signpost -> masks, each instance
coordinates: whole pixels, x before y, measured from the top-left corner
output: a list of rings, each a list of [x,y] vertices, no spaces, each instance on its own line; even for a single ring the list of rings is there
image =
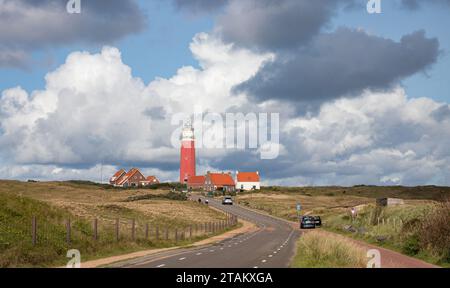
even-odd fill
[[[299,215],[300,217],[301,205],[298,201],[296,205],[297,216],[298,220],[300,218]]]

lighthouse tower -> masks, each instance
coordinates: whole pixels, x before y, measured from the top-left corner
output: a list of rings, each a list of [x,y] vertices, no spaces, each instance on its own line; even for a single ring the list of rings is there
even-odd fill
[[[188,177],[197,175],[196,174],[195,148],[194,130],[190,122],[186,123],[182,131],[181,155],[180,160],[180,183],[187,183]]]

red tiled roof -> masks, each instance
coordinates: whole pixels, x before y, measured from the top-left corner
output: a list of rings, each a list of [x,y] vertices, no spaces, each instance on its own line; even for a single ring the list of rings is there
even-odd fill
[[[147,178],[146,176],[146,181],[154,183],[157,182],[159,183],[158,179],[154,176],[148,176]]]
[[[116,177],[114,178],[120,177],[124,172],[125,174],[125,170],[123,169],[121,169],[115,173],[112,177],[112,178]]]
[[[127,172],[127,173],[121,180],[118,184],[118,185],[122,185],[124,183],[136,173],[138,172],[140,173],[139,169],[133,168],[131,170]]]
[[[237,175],[237,181],[240,182],[259,182],[260,180],[259,174],[256,172],[238,172]]]
[[[213,185],[220,186],[234,186],[235,184],[233,179],[231,176],[231,175],[223,173],[211,173],[209,174],[211,181],[211,182]]]
[[[204,184],[205,182],[206,177],[204,176],[190,176],[188,179],[188,184]]]

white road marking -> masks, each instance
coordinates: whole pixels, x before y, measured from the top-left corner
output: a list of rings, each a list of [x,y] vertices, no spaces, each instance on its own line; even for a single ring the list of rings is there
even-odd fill
[[[256,269],[259,267],[257,266],[252,267],[255,269]]]
[[[203,253],[198,252],[200,253],[195,254],[197,255],[201,255]]]
[[[273,255],[268,255],[269,258],[273,257]]]
[[[272,252],[275,254],[277,254],[277,251]]]
[[[161,264],[161,265],[156,266],[156,268],[160,268],[165,266],[165,264]]]
[[[221,246],[220,250],[224,250],[223,246],[222,248]]]
[[[180,261],[187,259],[185,258],[187,257],[183,257],[178,260]]]
[[[264,259],[263,261],[262,259],[262,263],[266,263],[268,261]]]
[[[216,250],[209,250],[209,252],[214,252]]]

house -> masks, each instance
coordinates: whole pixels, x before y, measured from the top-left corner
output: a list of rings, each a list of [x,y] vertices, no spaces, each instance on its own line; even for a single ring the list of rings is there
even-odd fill
[[[200,189],[204,188],[206,176],[191,176],[189,177],[188,178],[187,185],[188,189],[192,190],[193,189]]]
[[[210,192],[215,191],[234,192],[235,190],[235,183],[231,175],[231,173],[211,173],[209,171],[205,177],[205,183],[204,188],[205,190]]]
[[[117,185],[123,178],[126,174],[126,171],[123,169],[121,169],[115,173],[110,179],[110,181],[109,181],[111,185],[117,186]]]
[[[140,185],[143,186],[148,186],[158,184],[160,183],[158,179],[154,176],[149,176],[145,178],[145,180],[140,182]]]
[[[122,176],[120,178],[114,185],[113,183],[114,186],[127,188],[130,187],[138,187],[142,184],[140,183],[145,180],[145,178],[143,174],[137,169],[136,168],[132,168],[132,169]]]
[[[247,191],[256,190],[260,190],[260,176],[258,171],[254,172],[242,172],[236,171],[236,190]]]

